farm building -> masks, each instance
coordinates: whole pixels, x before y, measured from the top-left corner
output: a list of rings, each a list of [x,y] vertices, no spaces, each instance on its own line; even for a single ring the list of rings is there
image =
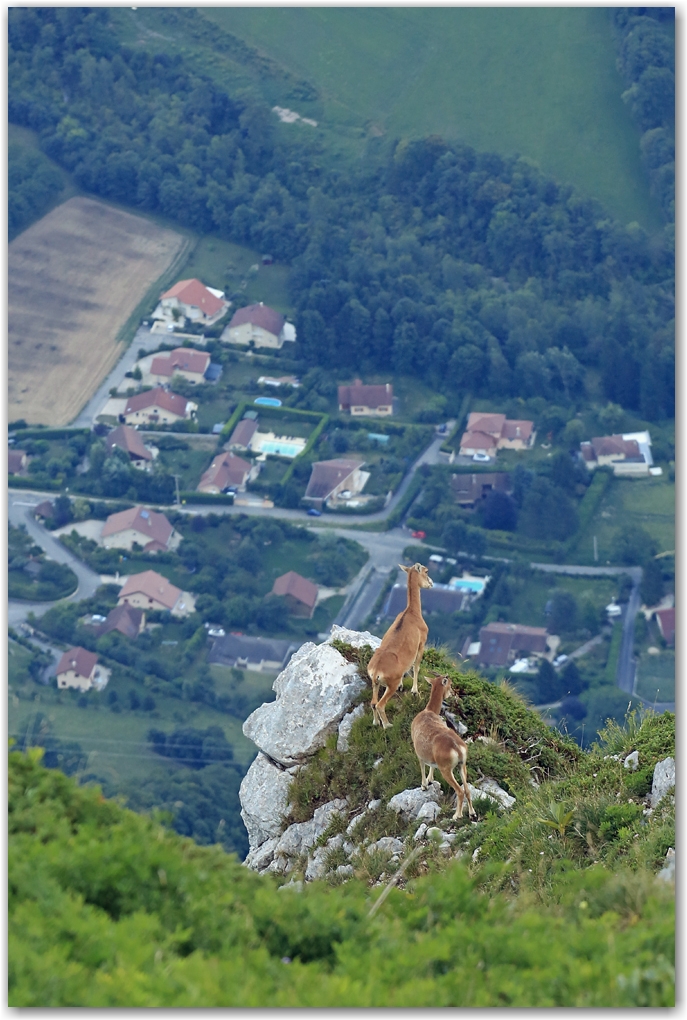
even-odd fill
[[[247,482],[258,473],[260,468],[230,452],[226,452],[215,457],[207,470],[203,474],[197,487],[197,491],[217,494],[227,489],[233,489],[237,491],[245,491]]]
[[[108,455],[116,448],[122,449],[129,457],[131,465],[135,468],[141,470],[149,470],[158,454],[158,449],[154,446],[145,444],[138,432],[130,426],[120,425],[109,433],[105,440]]]
[[[548,634],[545,628],[534,627],[504,622],[493,622],[481,628],[479,636],[479,649],[477,653],[478,662],[485,666],[505,666],[523,655],[532,655],[551,659],[559,641],[556,636]]]
[[[169,384],[174,375],[178,375],[193,384],[198,384],[203,382],[211,361],[210,353],[189,348],[178,348],[168,353],[155,356],[152,361],[150,369],[151,381],[158,384]]]
[[[171,583],[167,578],[152,570],[148,570],[129,577],[120,591],[118,602],[119,606],[126,604],[135,608],[150,610],[165,610],[176,616],[186,616],[193,612],[195,607],[195,600],[193,595],[180,589]]]
[[[160,303],[153,314],[153,318],[164,319],[172,322],[176,316],[187,318],[193,322],[205,325],[211,325],[219,320],[229,307],[222,291],[207,287],[198,279],[180,280],[160,296]]]
[[[296,645],[287,641],[235,634],[231,634],[215,639],[208,655],[208,662],[257,671],[268,670],[280,670],[285,667],[291,655],[296,649]]]
[[[280,349],[285,342],[293,342],[296,338],[296,331],[294,326],[286,321],[280,313],[260,302],[237,310],[220,338],[225,342],[246,345],[252,343],[256,348],[265,347]]]
[[[57,686],[62,689],[73,688],[83,691],[88,690],[104,678],[100,675],[102,671],[98,668],[98,655],[79,646],[75,646],[65,651],[57,666],[56,672]]]
[[[364,461],[352,459],[334,459],[314,463],[304,498],[308,502],[317,508],[321,507],[329,499],[335,497],[343,492],[348,491],[352,494],[361,493],[370,474],[362,471]]]
[[[363,385],[360,379],[356,379],[352,385],[343,385],[338,387],[338,400],[339,410],[348,412],[353,416],[387,416],[393,414],[393,386],[389,383],[378,385]]]
[[[190,419],[194,417],[197,410],[196,404],[177,394],[164,390],[160,386],[151,390],[139,393],[128,398],[123,414],[125,424],[136,425],[172,424],[178,421]]]
[[[290,571],[276,579],[270,594],[274,596],[283,597],[290,611],[293,615],[311,618],[317,602],[318,586],[294,571]]]
[[[98,637],[116,630],[131,640],[135,639],[145,626],[145,614],[143,610],[125,603],[114,607],[107,616],[105,621],[97,629]]]
[[[106,520],[101,535],[101,543],[104,548],[115,548],[131,550],[135,542],[146,552],[174,550],[182,538],[174,529],[164,514],[152,511],[139,506],[110,515]]]

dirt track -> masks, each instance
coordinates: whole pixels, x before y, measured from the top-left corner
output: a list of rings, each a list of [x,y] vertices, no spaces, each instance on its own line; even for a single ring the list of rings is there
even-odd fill
[[[9,244],[8,269],[9,320],[8,421],[24,418],[29,424],[65,425],[75,417],[123,352],[116,340],[117,333],[151,286],[172,262],[184,243],[182,236],[90,198],[76,197],[59,206]]]

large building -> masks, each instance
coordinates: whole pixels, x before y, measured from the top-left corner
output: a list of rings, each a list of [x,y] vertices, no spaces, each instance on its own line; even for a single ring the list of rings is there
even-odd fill
[[[580,450],[583,461],[590,471],[605,465],[612,467],[615,475],[628,476],[647,476],[653,463],[651,448],[651,440],[649,431],[592,438],[593,440],[580,443]]]
[[[101,535],[101,542],[104,548],[117,548],[131,550],[135,542],[146,552],[164,551],[175,548],[181,539],[163,513],[158,513],[139,506],[110,515],[106,520]]]
[[[179,395],[166,390],[159,386],[151,390],[141,392],[128,398],[123,414],[125,423],[131,425],[143,425],[172,424],[179,421],[193,418],[197,409],[197,404]]]
[[[356,379],[352,385],[343,385],[338,387],[338,405],[340,411],[348,412],[353,416],[387,416],[393,414],[393,386],[389,383],[363,385],[360,379]]]
[[[467,428],[461,439],[459,453],[464,456],[473,456],[477,453],[495,457],[497,451],[504,448],[520,450],[528,449],[533,446],[536,435],[533,422],[525,420],[508,420],[504,414],[495,413],[471,412],[468,418]]]
[[[280,313],[261,302],[237,310],[220,338],[225,342],[244,345],[252,344],[256,348],[266,347],[280,349],[285,342],[293,342],[296,338],[296,331],[294,326],[286,321]]]

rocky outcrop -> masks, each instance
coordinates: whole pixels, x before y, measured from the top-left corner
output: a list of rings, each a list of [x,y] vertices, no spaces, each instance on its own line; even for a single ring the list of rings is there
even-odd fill
[[[654,810],[671,789],[675,787],[675,760],[671,756],[657,763],[654,770],[651,794],[649,798],[651,807]]]
[[[262,753],[258,753],[246,774],[240,786],[239,795],[241,806],[241,815],[247,830],[251,852],[271,837],[280,836],[283,816],[287,813],[289,787],[296,769],[288,770],[280,768]]]
[[[255,743],[264,754],[287,767],[301,763],[324,745],[328,736],[336,731],[344,715],[352,708],[365,687],[365,681],[359,676],[356,664],[347,661],[331,644],[318,645],[307,643],[296,652],[287,667],[279,675],[272,686],[278,696],[274,702],[262,705],[251,714],[243,725],[243,733]]]
[[[344,716],[339,725],[338,730],[337,750],[342,752],[348,750],[350,734],[354,721],[365,713],[365,705],[358,705],[355,709]]]

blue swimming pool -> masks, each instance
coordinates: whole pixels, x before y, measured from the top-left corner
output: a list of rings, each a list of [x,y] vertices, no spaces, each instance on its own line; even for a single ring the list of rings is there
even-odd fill
[[[275,407],[279,407],[282,405],[282,401],[280,399],[271,397],[264,397],[260,396],[254,400],[254,404],[262,406]]]
[[[449,587],[455,590],[464,591],[470,591],[476,593],[482,593],[486,585],[486,580],[482,579],[472,579],[454,578],[449,583]]]
[[[298,455],[303,450],[303,445],[293,443],[274,441],[265,441],[260,445],[261,452],[292,458]]]

